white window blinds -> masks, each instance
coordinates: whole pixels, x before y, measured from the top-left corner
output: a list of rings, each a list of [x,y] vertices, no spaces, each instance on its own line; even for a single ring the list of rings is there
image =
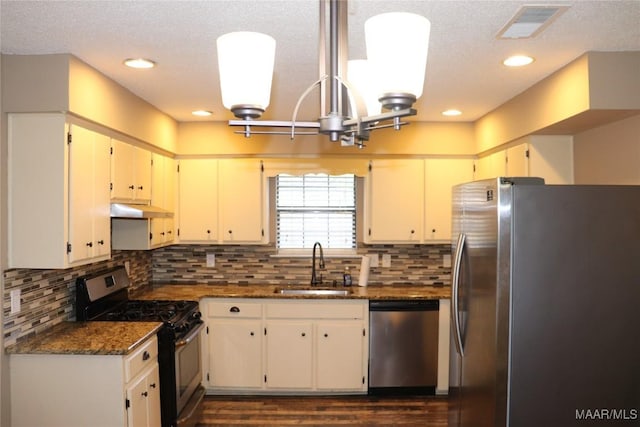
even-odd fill
[[[355,176],[351,174],[335,176],[324,174],[308,174],[300,176],[282,175],[276,177],[276,212],[277,244],[280,249],[312,248],[315,242],[320,242],[324,248],[345,249],[356,248],[356,205]]]

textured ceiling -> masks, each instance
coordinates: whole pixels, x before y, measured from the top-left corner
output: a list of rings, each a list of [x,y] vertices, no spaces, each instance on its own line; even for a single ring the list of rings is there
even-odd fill
[[[271,104],[263,119],[289,120],[298,97],[318,78],[318,2],[314,0],[264,1],[11,1],[1,0],[0,5],[1,26],[0,45],[3,54],[35,54],[70,53],[78,57],[179,121],[196,121],[190,111],[197,109],[213,110],[215,116],[204,120],[227,120],[234,117],[222,107],[217,74],[216,37],[231,31],[250,30],[270,34],[277,40],[276,59]],[[364,21],[375,14],[392,11],[408,11],[422,14],[431,21],[432,27],[424,94],[417,104],[419,121],[473,121],[511,98],[587,51],[609,51],[640,50],[640,0],[576,1],[454,1],[352,0],[349,4],[349,59],[365,58]],[[495,36],[523,4],[553,4],[570,5],[569,9],[537,37],[523,40],[498,40]],[[537,58],[531,66],[520,69],[507,69],[500,64],[503,58],[514,53],[526,53]],[[153,70],[131,70],[121,64],[128,57],[147,57],[156,61],[159,65]],[[298,119],[315,120],[320,113],[316,95],[306,100]],[[454,119],[443,118],[441,111],[454,107],[463,111],[463,115]]]

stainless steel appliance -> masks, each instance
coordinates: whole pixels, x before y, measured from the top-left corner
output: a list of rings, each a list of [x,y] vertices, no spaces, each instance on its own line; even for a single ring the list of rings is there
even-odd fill
[[[128,295],[129,278],[124,267],[118,267],[107,271],[79,278],[76,282],[76,318],[80,321],[158,321],[164,324],[158,333],[158,362],[160,374],[161,427],[185,427],[195,425],[199,404],[204,396],[204,389],[201,384],[202,375],[200,334],[204,326],[196,301],[129,300]]]
[[[459,354],[459,411],[455,426],[561,427],[592,425],[637,425],[640,409],[640,340],[636,330],[640,318],[640,186],[546,186],[541,179],[499,178],[459,185],[453,188],[453,254],[452,319],[454,338]]]
[[[369,328],[370,332],[369,394],[414,394],[418,393],[434,394],[437,382],[438,350],[439,300],[408,300],[382,301],[370,301]]]

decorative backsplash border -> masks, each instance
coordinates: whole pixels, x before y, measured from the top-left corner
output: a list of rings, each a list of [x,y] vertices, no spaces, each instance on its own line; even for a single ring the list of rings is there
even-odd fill
[[[3,304],[4,321],[3,330],[5,348],[27,337],[44,331],[61,322],[75,319],[75,282],[78,277],[128,263],[132,285],[130,292],[155,284],[260,284],[271,285],[304,284],[309,283],[311,274],[311,261],[309,257],[287,257],[275,256],[276,250],[273,245],[263,246],[174,245],[150,251],[113,251],[111,260],[65,270],[14,269],[3,271],[4,281]],[[450,255],[450,245],[366,245],[358,248],[358,255],[378,254],[382,263],[382,255],[388,254],[391,258],[391,268],[378,267],[370,268],[369,285],[450,285],[450,267],[444,267],[443,258]],[[336,280],[341,281],[344,269],[348,266],[355,282],[359,279],[360,257],[327,257],[323,277],[326,284]],[[10,292],[19,288],[21,292],[21,312],[11,315]],[[206,257],[209,252],[215,255],[215,268],[206,267]]]

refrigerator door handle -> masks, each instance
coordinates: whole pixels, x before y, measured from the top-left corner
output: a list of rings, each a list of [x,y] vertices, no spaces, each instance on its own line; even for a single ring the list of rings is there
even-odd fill
[[[463,357],[464,355],[464,350],[461,335],[459,312],[459,297],[460,275],[460,271],[466,236],[463,232],[458,237],[456,249],[454,256],[454,261],[452,275],[452,308],[451,313],[453,334],[457,352]]]

